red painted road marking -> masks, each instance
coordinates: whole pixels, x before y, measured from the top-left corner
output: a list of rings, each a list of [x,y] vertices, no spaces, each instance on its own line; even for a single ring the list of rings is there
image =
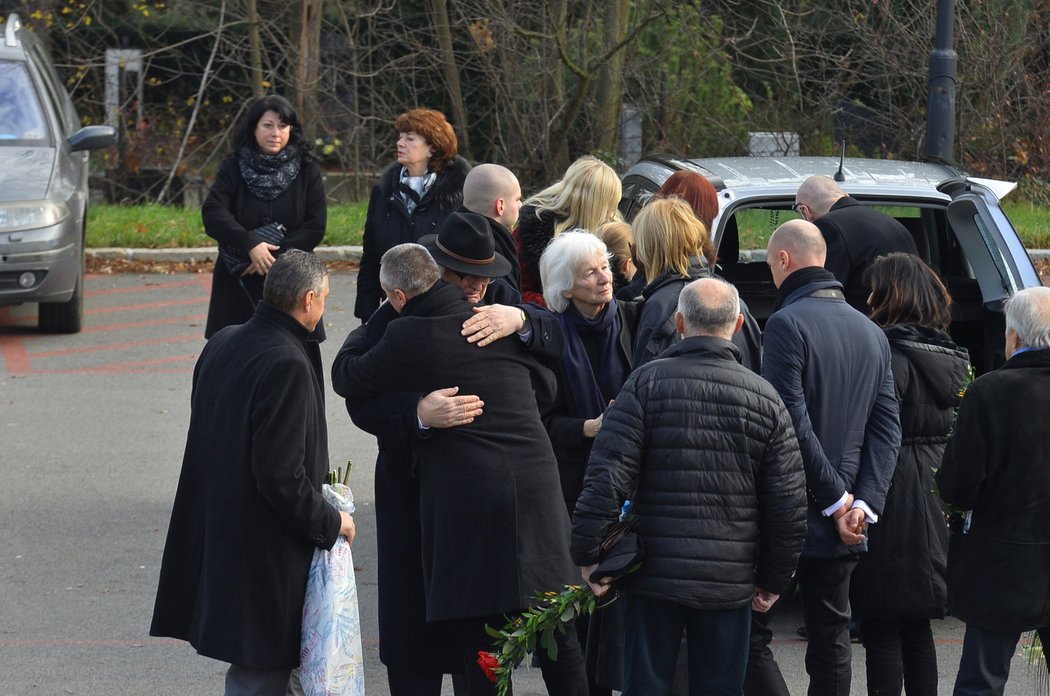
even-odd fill
[[[35,359],[64,356],[76,354],[125,349],[153,345],[158,345],[203,340],[202,336],[198,333],[154,339],[147,339],[131,342],[113,343],[91,346],[84,346],[59,350],[30,353],[29,358]]]
[[[206,314],[198,314],[178,317],[144,321],[119,323],[93,326],[83,329],[82,333],[95,333],[164,325],[200,322],[206,320]],[[199,334],[203,338],[203,331]]]
[[[0,355],[3,359],[9,373],[13,375],[20,375],[32,373],[32,365],[21,336],[8,336],[0,334]],[[9,307],[0,307],[0,322],[7,324],[14,321]]]
[[[194,279],[164,283],[144,283],[140,285],[126,287],[112,288],[104,288],[86,291],[84,296],[89,297],[107,296],[111,295],[137,293],[144,291],[151,291],[166,290],[174,288],[189,287],[202,284],[201,280],[194,278]],[[93,276],[88,274],[87,278],[104,278],[104,275],[97,274]],[[210,276],[208,276],[208,283],[205,283],[205,290],[210,290]]]
[[[131,305],[126,305],[85,310],[84,315],[92,315],[109,314],[119,312],[126,312],[166,307],[193,305],[198,305],[206,301],[206,298],[195,298],[193,299],[168,301]]]
[[[174,373],[191,371],[191,368],[172,370],[155,370],[133,369],[139,367],[145,367],[190,361],[194,362],[199,358],[199,353],[193,353],[150,360],[113,363],[90,367],[61,370],[34,370],[34,374],[97,374],[123,372],[169,372]]]

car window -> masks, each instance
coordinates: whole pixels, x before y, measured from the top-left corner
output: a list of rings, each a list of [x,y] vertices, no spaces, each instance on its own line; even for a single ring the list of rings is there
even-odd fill
[[[0,147],[12,145],[22,146],[31,145],[47,145],[50,140],[50,134],[46,119],[25,64],[19,61],[0,61]]]

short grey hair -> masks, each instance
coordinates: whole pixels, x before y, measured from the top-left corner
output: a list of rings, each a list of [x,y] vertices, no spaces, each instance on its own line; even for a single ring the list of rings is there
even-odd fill
[[[539,266],[544,299],[551,310],[560,314],[567,309],[569,302],[564,293],[572,289],[580,264],[598,252],[609,259],[609,255],[606,244],[585,229],[575,228],[559,235],[550,242],[541,256]]]
[[[409,297],[414,297],[428,291],[441,278],[441,271],[427,249],[421,245],[413,243],[405,243],[394,246],[382,255],[379,277],[380,284],[385,291],[401,290]]]
[[[731,339],[740,311],[739,293],[733,285],[718,277],[709,277],[695,280],[684,287],[680,293],[677,311],[682,314],[687,336],[718,336]]]
[[[263,300],[289,313],[296,311],[306,294],[310,291],[320,294],[324,287],[324,281],[328,274],[328,270],[324,262],[313,253],[295,249],[290,249],[278,256],[266,275],[263,286]]]
[[[1037,349],[1050,349],[1050,287],[1032,287],[1021,290],[1008,300],[1005,307],[1006,327],[1015,331],[1022,346]]]

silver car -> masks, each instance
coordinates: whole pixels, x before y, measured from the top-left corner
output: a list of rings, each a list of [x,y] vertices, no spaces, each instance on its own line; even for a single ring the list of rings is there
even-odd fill
[[[0,305],[39,302],[39,327],[46,331],[65,333],[79,332],[82,322],[85,229],[88,199],[88,150],[111,147],[116,141],[115,129],[107,126],[82,126],[70,97],[39,40],[21,25],[16,14],[7,18],[0,53]]]
[[[852,197],[896,217],[910,230],[921,256],[940,274],[956,303],[951,331],[956,342],[967,348],[979,374],[1003,363],[1004,327],[1003,302],[1021,288],[1041,285],[1040,277],[998,201],[1015,187],[1012,183],[971,177],[953,167],[917,162],[847,158],[841,161],[841,188]],[[629,220],[675,170],[688,169],[704,175],[718,191],[720,211],[711,231],[718,249],[719,273],[736,285],[755,317],[764,322],[774,307],[776,292],[765,258],[765,240],[780,223],[797,216],[792,209],[798,187],[810,175],[834,176],[840,169],[840,158],[804,157],[733,157],[689,160],[655,156],[642,159],[625,173],[620,210]]]

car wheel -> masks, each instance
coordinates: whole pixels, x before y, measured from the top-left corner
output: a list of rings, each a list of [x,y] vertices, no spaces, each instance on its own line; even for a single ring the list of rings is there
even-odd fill
[[[49,333],[77,333],[82,329],[83,307],[83,287],[85,267],[84,259],[82,254],[73,294],[67,302],[58,302],[40,303],[38,310],[38,325],[40,330]]]

